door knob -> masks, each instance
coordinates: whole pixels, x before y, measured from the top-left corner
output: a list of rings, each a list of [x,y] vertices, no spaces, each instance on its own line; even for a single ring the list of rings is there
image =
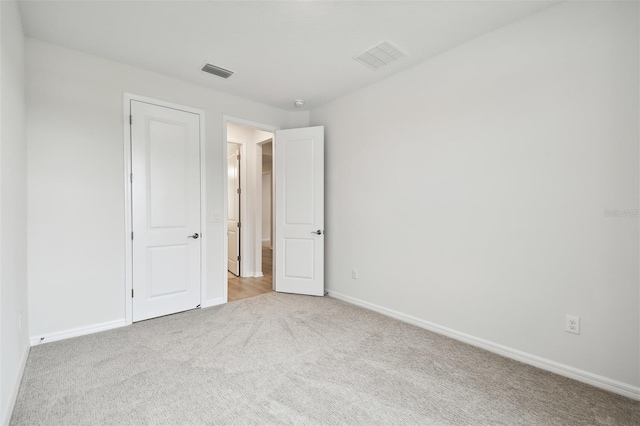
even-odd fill
[[[319,230],[315,231],[310,232],[313,234],[322,235],[323,233],[323,231],[322,230]]]
[[[194,233],[194,234],[187,237],[188,238],[198,239],[199,238],[199,234],[198,233]]]

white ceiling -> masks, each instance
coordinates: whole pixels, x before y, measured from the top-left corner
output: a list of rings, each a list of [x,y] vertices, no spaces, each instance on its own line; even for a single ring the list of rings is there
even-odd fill
[[[39,1],[21,0],[21,9],[25,31],[27,36],[160,73],[287,110],[294,110],[293,100],[305,99],[304,110],[308,110],[389,76],[461,43],[551,6],[558,1],[357,1],[353,2],[331,1],[231,1]],[[353,60],[353,56],[384,40],[389,40],[410,55],[375,72]],[[227,80],[202,72],[201,68],[208,62],[236,72]]]

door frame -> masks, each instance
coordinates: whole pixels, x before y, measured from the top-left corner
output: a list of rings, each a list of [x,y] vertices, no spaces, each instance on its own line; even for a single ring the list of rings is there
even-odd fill
[[[124,143],[124,182],[125,190],[124,205],[125,209],[124,214],[125,224],[124,228],[125,254],[125,289],[124,293],[125,305],[125,325],[133,324],[132,316],[133,312],[133,299],[131,295],[133,287],[133,244],[131,236],[133,231],[132,216],[132,183],[131,179],[132,167],[132,157],[131,152],[132,144],[129,118],[131,101],[137,101],[191,113],[199,115],[200,129],[199,139],[200,155],[200,231],[201,235],[200,252],[200,301],[206,300],[205,290],[206,286],[202,284],[206,282],[206,249],[207,245],[206,212],[206,148],[205,125],[205,110],[199,109],[125,92],[123,96],[123,121]]]
[[[235,138],[230,138],[225,143],[225,151],[228,156],[228,143],[232,143],[239,145],[240,163],[240,172],[239,176],[240,182],[240,221],[241,225],[240,230],[240,247],[239,254],[241,258],[240,262],[239,275],[241,277],[245,277],[246,273],[245,262],[241,259],[246,258],[244,251],[246,249],[246,245],[243,240],[245,239],[244,232],[242,229],[242,225],[247,220],[246,215],[246,207],[247,202],[246,198],[247,194],[246,182],[247,178],[246,173],[246,141]],[[225,217],[228,218],[228,198],[225,198],[226,202],[225,207]],[[226,178],[225,185],[228,185],[228,172],[225,174]],[[226,246],[226,258],[228,258],[228,245]],[[228,187],[225,191],[226,197],[228,197]],[[228,165],[225,163],[226,170],[228,170]],[[225,231],[225,237],[227,234]]]
[[[276,142],[275,133],[280,127],[244,119],[227,115],[223,115],[222,120],[224,148],[226,153],[227,142],[239,143],[232,140],[228,141],[227,128],[228,123],[233,123],[239,125],[273,133],[273,149],[275,149]],[[222,259],[223,283],[223,303],[228,303],[228,271],[227,267],[228,249],[228,241],[227,232],[223,232],[223,255]],[[222,156],[223,169],[223,223],[226,225],[228,218],[228,183],[227,160],[226,155]],[[254,236],[259,232],[261,233],[261,224],[262,214],[261,209],[257,209],[256,214],[254,216],[255,224],[257,229],[253,229]],[[244,198],[241,196],[241,204],[245,199],[245,209],[241,210],[241,222],[243,227],[247,220],[246,197],[247,195],[245,190]],[[247,162],[241,159],[241,168],[244,164],[244,173],[241,169],[241,177],[245,177],[244,181],[246,181]],[[259,168],[260,172],[262,165],[261,159],[255,159],[254,168]],[[261,244],[261,238],[251,248],[254,254],[254,259],[257,249],[256,244]],[[242,257],[248,245],[241,242],[241,255]],[[246,228],[241,235],[242,241],[249,234]],[[246,265],[241,260],[241,277]],[[262,178],[261,173],[259,173],[259,178]],[[243,150],[245,146],[243,143]]]

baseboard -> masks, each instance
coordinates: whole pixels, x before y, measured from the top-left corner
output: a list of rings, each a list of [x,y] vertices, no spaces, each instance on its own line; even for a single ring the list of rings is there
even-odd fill
[[[254,275],[255,278],[259,278],[264,276],[263,272],[256,272]]]
[[[14,383],[7,409],[3,416],[2,423],[3,426],[8,426],[10,422],[13,411],[18,394],[21,382],[23,376],[27,361],[30,348],[27,346],[23,354],[18,372],[15,383]]]
[[[640,401],[640,387],[631,385],[582,370],[518,350],[489,341],[448,328],[399,312],[330,290],[327,293],[332,297],[382,314],[422,328],[486,350],[508,358],[588,384],[618,394]]]
[[[52,333],[39,336],[32,336],[30,339],[31,347],[42,343],[47,343],[66,339],[94,333],[108,330],[125,326],[127,325],[125,319],[124,319],[96,324]]]
[[[30,337],[30,342],[31,346],[62,340],[108,330],[130,325],[126,323],[125,319],[122,319],[83,327],[46,334],[39,336],[34,336]],[[208,299],[200,304],[202,308],[204,308],[219,305],[225,303],[224,298]]]
[[[220,305],[226,303],[226,301],[222,298],[217,298],[213,299],[209,299],[201,303],[201,308],[206,308],[215,306]]]

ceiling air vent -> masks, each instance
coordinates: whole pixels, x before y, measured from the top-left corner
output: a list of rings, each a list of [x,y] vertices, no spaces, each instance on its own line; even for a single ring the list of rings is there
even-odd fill
[[[211,64],[207,64],[201,69],[204,71],[215,75],[226,79],[231,76],[234,72]]]
[[[377,45],[354,57],[353,59],[375,70],[376,70],[403,57],[408,56],[391,43],[387,41],[383,41]]]

